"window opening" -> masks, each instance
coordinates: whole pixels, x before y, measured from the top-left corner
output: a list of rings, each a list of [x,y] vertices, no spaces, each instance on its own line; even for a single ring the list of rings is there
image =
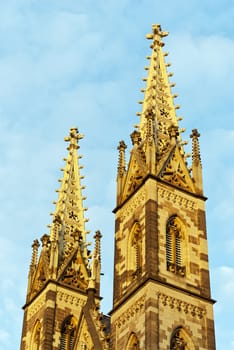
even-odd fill
[[[185,276],[185,267],[183,264],[183,253],[182,249],[183,241],[183,231],[182,224],[177,216],[172,216],[174,217],[169,218],[166,228],[166,250],[167,270],[169,271],[182,276]]]

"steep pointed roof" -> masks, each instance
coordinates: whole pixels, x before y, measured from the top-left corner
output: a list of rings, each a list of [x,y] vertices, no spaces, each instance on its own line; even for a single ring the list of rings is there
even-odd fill
[[[84,177],[80,175],[80,168],[78,161],[81,156],[78,156],[77,151],[79,148],[78,141],[83,138],[83,135],[79,133],[77,128],[71,128],[69,136],[65,138],[65,142],[69,142],[68,150],[68,154],[67,158],[63,158],[66,162],[64,169],[60,169],[63,171],[63,176],[62,180],[58,180],[61,182],[61,186],[58,191],[59,195],[54,214],[54,218],[55,217],[59,216],[65,227],[73,227],[73,231],[78,230],[84,241],[86,237],[85,225],[83,201],[82,191],[85,187],[81,185],[81,179]],[[53,228],[51,228],[51,235],[53,235]],[[72,235],[72,230],[68,233]]]
[[[146,81],[146,87],[144,90],[144,100],[139,102],[142,103],[142,110],[140,120],[139,130],[143,141],[147,136],[147,116],[152,113],[153,119],[153,126],[158,158],[159,158],[167,146],[170,136],[169,129],[172,125],[178,127],[178,120],[176,114],[176,110],[180,107],[174,104],[174,98],[178,96],[171,93],[171,89],[175,84],[169,82],[169,78],[174,74],[167,72],[167,68],[171,65],[165,63],[165,57],[168,53],[163,53],[162,48],[165,44],[161,40],[168,35],[168,32],[162,31],[160,25],[157,24],[152,26],[152,33],[147,35],[146,38],[152,40],[151,48],[152,52],[151,56],[146,56],[149,61],[149,67],[144,67],[148,72],[148,77],[143,79]]]
[[[88,221],[84,217],[84,212],[86,209],[83,205],[83,198],[82,191],[85,187],[81,185],[81,179],[84,177],[80,175],[79,157],[81,158],[76,151],[79,149],[78,141],[83,138],[83,135],[79,133],[77,128],[71,128],[69,136],[65,138],[65,142],[69,142],[69,146],[67,147],[68,155],[64,160],[66,161],[65,167],[62,169],[63,173],[63,177],[60,181],[62,185],[58,191],[58,198],[53,216],[53,224],[51,225],[50,236],[50,242],[57,242],[58,248],[58,260],[54,267],[54,269],[62,268],[60,266],[64,264],[75,246],[82,247],[82,255],[85,261],[85,263],[88,267],[87,257],[88,259],[86,236],[87,232],[85,229],[85,221]],[[50,265],[54,265],[52,261]]]
[[[165,57],[169,54],[162,50],[164,44],[162,40],[169,34],[162,30],[160,25],[156,24],[152,26],[152,33],[147,35],[146,38],[152,40],[151,47],[152,51],[151,56],[146,56],[149,61],[149,66],[145,68],[148,73],[147,78],[142,78],[146,83],[146,87],[141,90],[144,94],[143,100],[138,102],[142,105],[142,111],[137,113],[140,117],[140,121],[137,129],[132,132],[131,136],[133,147],[130,153],[130,158],[126,167],[125,153],[126,147],[124,141],[121,141],[118,148],[119,152],[117,183],[117,205],[121,205],[126,199],[134,193],[148,175],[154,176],[177,187],[182,188],[193,193],[202,194],[202,187],[201,164],[197,160],[198,148],[198,136],[194,133],[192,137],[193,141],[193,157],[192,168],[188,168],[187,159],[190,155],[185,153],[184,146],[189,141],[182,141],[181,133],[186,130],[183,128],[179,129],[179,121],[184,118],[178,117],[176,113],[180,106],[175,104],[174,100],[178,95],[172,93],[171,88],[176,85],[168,79],[174,74],[166,72],[170,64],[165,62]]]
[[[53,216],[53,220],[50,226],[50,234],[41,236],[42,248],[38,259],[38,254],[39,242],[35,240],[32,247],[33,249],[29,275],[28,296],[30,300],[45,284],[49,280],[54,280],[59,282],[85,291],[90,287],[90,283],[99,295],[100,288],[100,243],[101,233],[95,235],[96,245],[94,252],[93,259],[95,262],[91,263],[91,256],[90,252],[87,248],[89,244],[86,239],[87,232],[85,226],[86,219],[83,212],[87,209],[82,205],[85,198],[82,194],[84,187],[81,183],[82,176],[80,174],[79,158],[81,158],[77,151],[79,148],[78,142],[83,137],[76,128],[71,128],[69,136],[65,138],[65,141],[70,143],[67,148],[69,154],[65,160],[65,166],[62,170],[64,177],[60,180],[61,186],[58,191],[58,198]]]

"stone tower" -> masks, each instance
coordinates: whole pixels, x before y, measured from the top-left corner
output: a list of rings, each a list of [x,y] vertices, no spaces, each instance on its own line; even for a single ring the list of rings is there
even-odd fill
[[[28,280],[28,288],[26,302],[24,309],[24,320],[21,345],[21,350],[71,350],[75,349],[90,350],[105,350],[109,349],[107,333],[108,329],[109,317],[103,317],[99,311],[100,299],[100,243],[101,235],[98,230],[95,235],[95,246],[92,256],[87,248],[89,244],[86,239],[85,221],[84,214],[83,200],[80,171],[81,166],[77,165],[79,157],[77,154],[78,142],[82,137],[76,128],[71,128],[69,137],[64,139],[69,143],[65,168],[61,169],[63,173],[58,198],[49,235],[45,234],[41,237],[41,251],[38,259],[39,242],[35,239],[32,246],[33,250]]]
[[[162,51],[163,43],[161,39],[169,34],[162,31],[160,25],[153,25],[152,34],[146,35],[151,41],[152,54],[148,58],[150,66],[145,68],[148,72],[148,77],[143,79],[146,83],[142,105],[142,112],[138,113],[140,117],[140,123],[131,135],[132,147],[127,165],[125,158],[126,146],[123,140],[118,144],[119,156],[117,182],[117,205],[115,209],[115,240],[113,308],[111,312],[111,342],[113,350],[127,349],[166,350],[170,349],[215,350],[215,343],[213,313],[213,301],[210,294],[210,289],[205,212],[205,200],[202,182],[202,169],[199,146],[199,133],[195,128],[192,132],[192,166],[188,167],[186,156],[178,122],[181,118],[176,116],[176,110],[180,107],[173,104],[176,94],[172,96],[171,89],[174,85],[169,82],[167,68],[164,58],[167,54]]]

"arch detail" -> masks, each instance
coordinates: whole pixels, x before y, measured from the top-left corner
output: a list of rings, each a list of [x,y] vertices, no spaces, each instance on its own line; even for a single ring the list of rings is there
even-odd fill
[[[174,215],[169,218],[167,222],[166,229],[166,256],[167,270],[181,276],[185,276],[186,272],[185,261],[185,229],[183,223],[177,215]]]
[[[60,350],[72,350],[73,348],[75,338],[75,334],[77,327],[77,319],[73,316],[72,315],[68,317],[63,321],[61,329],[61,335]]]
[[[37,350],[41,349],[41,324],[39,320],[37,320],[35,324],[33,329],[31,341],[30,350]]]
[[[175,329],[172,335],[170,343],[170,350],[194,350],[194,345],[190,337],[183,327],[179,327]]]
[[[141,227],[138,221],[133,224],[133,225],[129,235],[128,248],[128,270],[130,279],[134,279],[141,273],[142,269],[142,232]]]
[[[129,338],[128,341],[127,345],[126,350],[139,350],[139,341],[135,333],[132,333]]]

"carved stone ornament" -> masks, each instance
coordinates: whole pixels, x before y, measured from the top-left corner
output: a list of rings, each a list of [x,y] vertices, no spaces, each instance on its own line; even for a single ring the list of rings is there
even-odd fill
[[[197,317],[198,319],[202,319],[206,313],[206,310],[202,308],[173,297],[160,293],[158,293],[158,296],[160,301],[164,307],[166,306],[170,308],[170,309],[174,309],[180,312],[187,314],[189,313],[192,317]]]
[[[196,207],[196,205],[194,201],[186,199],[186,198],[172,192],[166,189],[158,187],[158,195],[162,198],[172,202],[176,204],[181,207],[181,206],[187,209],[195,209]]]
[[[139,317],[139,314],[144,311],[145,297],[146,296],[143,296],[139,299],[131,306],[116,320],[115,324],[116,324],[118,328],[121,328],[125,326],[125,324],[133,318],[135,318]]]
[[[138,192],[138,193],[134,195],[134,197],[130,199],[126,205],[119,211],[119,218],[120,216],[123,220],[124,219],[127,217],[132,215],[132,213],[134,213],[138,206],[145,202],[146,194],[144,189],[143,189],[139,191]]]

